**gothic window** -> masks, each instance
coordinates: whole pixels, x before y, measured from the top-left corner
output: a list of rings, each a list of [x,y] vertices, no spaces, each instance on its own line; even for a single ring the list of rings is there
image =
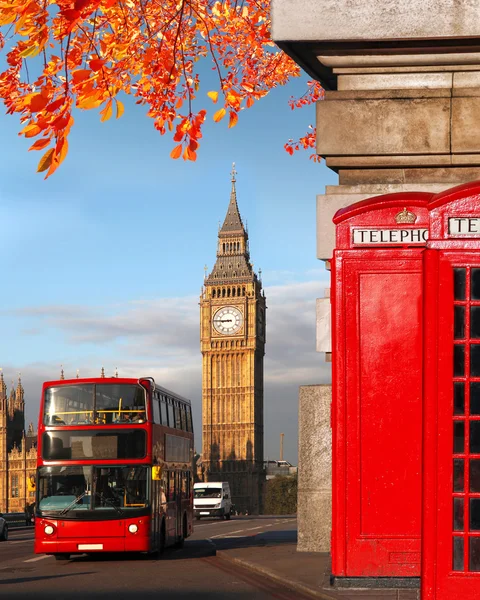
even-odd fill
[[[237,295],[240,296],[241,294],[241,290],[239,286],[237,289]]]
[[[223,243],[223,252],[225,252],[225,243]]]
[[[226,291],[224,288],[222,291],[222,297],[225,297]]]
[[[11,478],[11,497],[14,498],[18,498],[19,496],[19,476],[17,475],[12,475]]]
[[[242,296],[245,296],[246,291],[244,286],[242,289]]]
[[[214,288],[212,292],[212,296],[214,299],[216,295],[216,291]]]
[[[232,296],[235,297],[235,295],[236,289],[234,288],[232,288]],[[237,273],[232,274],[235,276],[236,274]]]
[[[231,290],[229,287],[227,290],[227,297],[230,297],[231,291]]]

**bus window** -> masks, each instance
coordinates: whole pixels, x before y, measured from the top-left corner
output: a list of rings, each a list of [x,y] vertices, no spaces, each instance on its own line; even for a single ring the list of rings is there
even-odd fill
[[[167,501],[173,501],[176,499],[175,490],[175,471],[170,471],[169,474],[169,479],[168,496]]]
[[[167,410],[167,406],[165,397],[162,396],[161,399],[160,405],[161,419],[161,423],[164,425],[168,425]]]
[[[174,410],[174,409],[173,405],[170,403],[167,404],[168,418],[168,425],[173,428],[175,427]]]
[[[153,402],[153,411],[154,423],[159,424],[161,424],[160,411],[160,404],[157,397],[155,397],[152,402]]]
[[[181,417],[180,404],[176,402],[174,406],[175,414],[175,427],[178,429],[182,429]]]
[[[68,385],[48,388],[45,390],[44,407],[44,425],[50,425],[93,424],[94,397],[94,386],[91,384],[82,384],[78,385]]]
[[[192,432],[193,432],[192,417],[191,411],[191,407],[190,406],[186,406],[187,426],[187,431]]]

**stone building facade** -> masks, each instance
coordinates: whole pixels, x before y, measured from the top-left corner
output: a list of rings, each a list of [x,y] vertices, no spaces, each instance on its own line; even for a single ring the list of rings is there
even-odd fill
[[[200,301],[202,368],[202,418],[203,448],[201,467],[203,479],[207,481],[229,481],[233,503],[238,510],[255,514],[261,511],[265,475],[263,465],[263,383],[265,343],[266,301],[261,282],[253,270],[249,252],[248,233],[242,222],[237,203],[234,171],[233,170],[231,195],[226,217],[218,235],[217,259],[213,270],[205,279]]]
[[[359,3],[348,0],[271,0],[272,39],[312,77],[322,84],[326,94],[316,107],[317,153],[324,158],[326,165],[338,174],[338,185],[326,186],[325,193],[317,195],[317,256],[328,268],[335,244],[335,231],[332,220],[336,211],[359,201],[387,193],[416,191],[438,193],[459,184],[480,179],[480,11],[477,3],[469,0],[365,0]],[[328,551],[330,547],[331,512],[331,473],[330,386],[306,386],[300,389],[299,416],[299,496],[298,501],[299,551]],[[332,349],[329,288],[323,298],[317,299],[317,350],[330,359]]]
[[[35,499],[35,478],[37,455],[37,438],[31,423],[26,433],[25,431],[25,411],[24,390],[19,376],[16,388],[12,386],[10,394],[8,395],[3,373],[0,373],[0,513],[23,512],[26,506],[33,504]]]

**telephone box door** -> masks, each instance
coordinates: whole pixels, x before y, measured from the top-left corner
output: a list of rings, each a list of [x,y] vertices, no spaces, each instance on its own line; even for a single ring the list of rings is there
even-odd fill
[[[422,600],[460,600],[480,598],[480,252],[453,250],[426,250],[425,257],[425,339],[424,485]]]

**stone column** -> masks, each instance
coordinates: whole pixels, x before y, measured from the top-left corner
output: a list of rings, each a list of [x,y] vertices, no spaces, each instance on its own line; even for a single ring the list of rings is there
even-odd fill
[[[312,385],[299,387],[299,447],[298,492],[298,541],[297,550],[307,552],[328,552],[330,548],[331,516],[331,460],[332,454],[330,421],[331,385]]]

